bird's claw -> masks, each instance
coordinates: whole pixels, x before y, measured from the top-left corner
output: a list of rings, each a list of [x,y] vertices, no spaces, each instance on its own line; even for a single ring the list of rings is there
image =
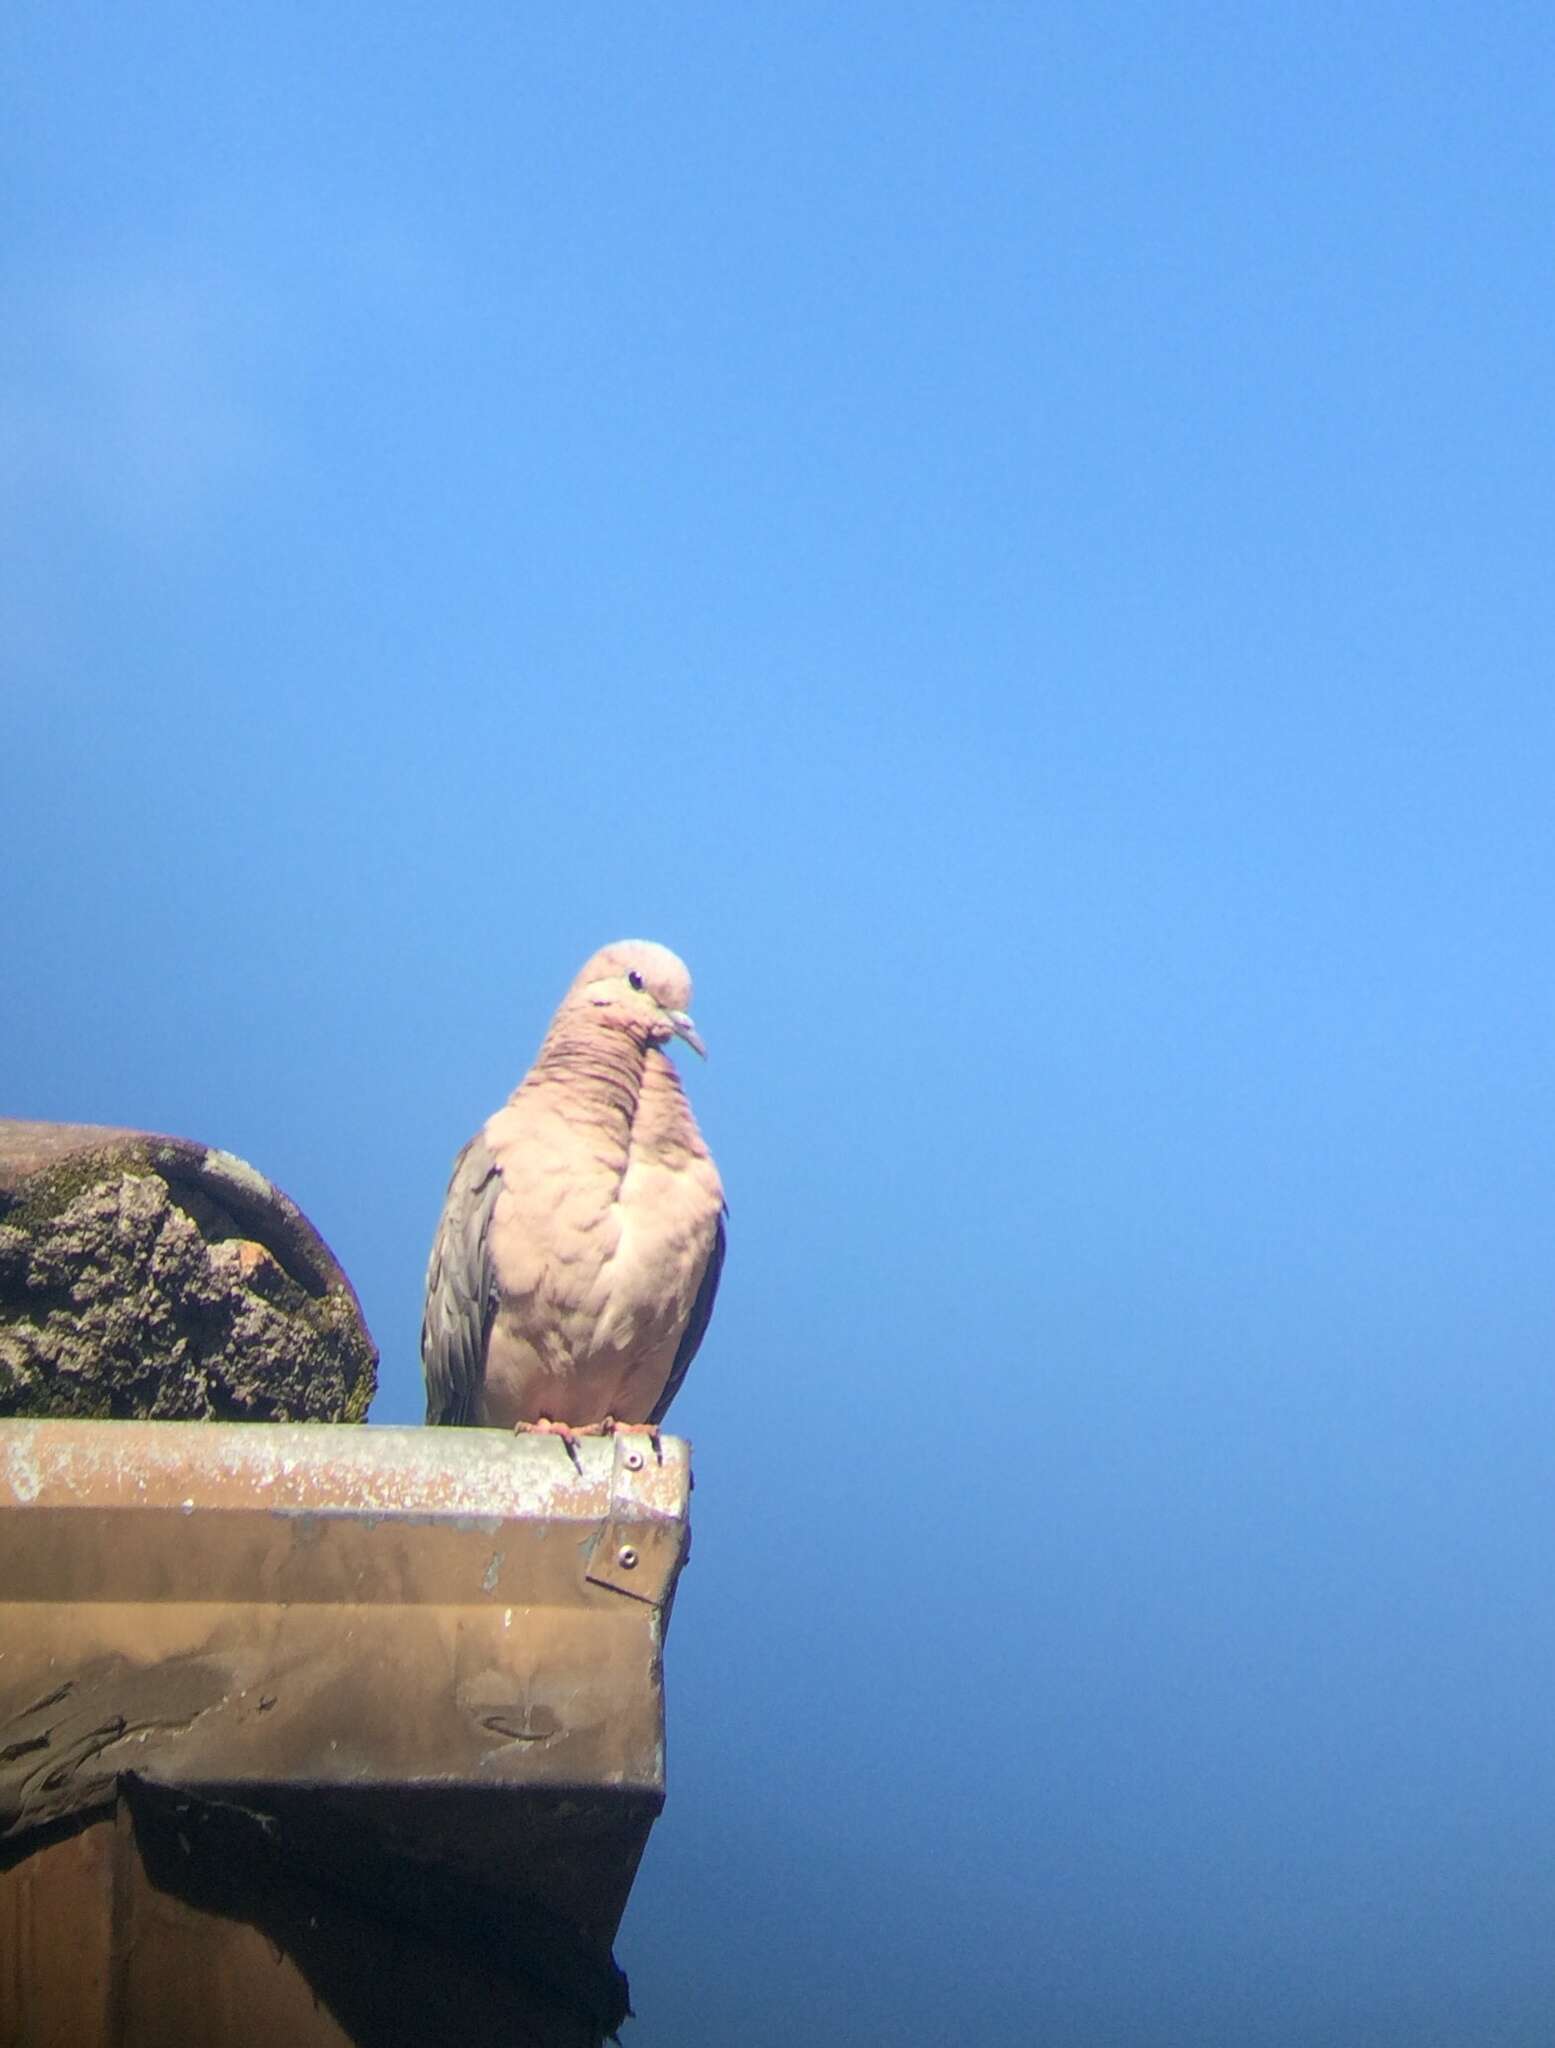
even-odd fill
[[[522,1421],[514,1425],[514,1435],[535,1434],[553,1436],[560,1440],[575,1469],[581,1477],[582,1467],[577,1447],[578,1436],[587,1432],[566,1424],[543,1417],[533,1422]]]
[[[649,1437],[656,1463],[663,1464],[662,1436],[659,1426],[654,1423],[621,1422],[612,1416],[607,1416],[598,1422],[584,1425],[570,1425],[542,1417],[532,1422],[524,1421],[514,1425],[514,1435],[537,1434],[554,1436],[560,1440],[579,1473],[582,1469],[577,1447],[578,1440],[585,1437],[615,1437],[620,1435],[642,1433]]]
[[[648,1422],[623,1422],[608,1416],[597,1427],[601,1435],[619,1436],[629,1434],[645,1434],[649,1437],[656,1462],[662,1465],[663,1459],[661,1433],[657,1424]]]

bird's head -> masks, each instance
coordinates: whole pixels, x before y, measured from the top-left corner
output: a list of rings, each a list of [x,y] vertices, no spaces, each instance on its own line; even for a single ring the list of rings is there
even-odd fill
[[[693,988],[686,965],[666,947],[646,940],[623,940],[602,948],[584,965],[568,992],[566,1007],[587,1005],[646,1038],[647,1043],[663,1045],[672,1037],[679,1037],[705,1058],[706,1049],[688,1012]]]

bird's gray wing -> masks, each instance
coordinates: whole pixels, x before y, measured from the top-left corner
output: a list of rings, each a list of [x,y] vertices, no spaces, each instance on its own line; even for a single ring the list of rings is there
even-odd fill
[[[500,1171],[480,1132],[462,1150],[455,1163],[428,1266],[421,1345],[427,1396],[427,1424],[471,1425],[476,1421],[484,1374],[487,1339],[496,1310],[497,1284],[489,1245],[492,1211],[502,1184]]]
[[[711,1318],[725,1257],[727,1206],[719,1214],[715,1239],[679,1346],[664,1390],[648,1419],[655,1427],[663,1418],[680,1387],[702,1341]]]

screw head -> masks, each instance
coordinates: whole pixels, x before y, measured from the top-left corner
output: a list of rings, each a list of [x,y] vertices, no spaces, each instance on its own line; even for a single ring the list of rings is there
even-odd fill
[[[618,1562],[623,1569],[629,1570],[635,1568],[638,1562],[638,1553],[635,1548],[629,1546],[622,1546],[618,1552]]]
[[[624,1463],[628,1470],[636,1471],[641,1469],[644,1461],[641,1453],[633,1449],[625,1454]]]

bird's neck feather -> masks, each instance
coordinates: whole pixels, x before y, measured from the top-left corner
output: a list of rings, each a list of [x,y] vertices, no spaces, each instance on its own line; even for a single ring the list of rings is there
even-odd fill
[[[559,1082],[565,1085],[570,1115],[581,1115],[589,1121],[629,1132],[636,1116],[643,1085],[648,1048],[628,1029],[605,1025],[587,1017],[558,1017],[543,1043],[535,1064],[515,1095],[515,1102],[535,1088]]]
[[[662,1155],[681,1153],[705,1154],[705,1148],[674,1062],[663,1051],[653,1047],[646,1056],[638,1106],[636,1130],[637,1139]]]

